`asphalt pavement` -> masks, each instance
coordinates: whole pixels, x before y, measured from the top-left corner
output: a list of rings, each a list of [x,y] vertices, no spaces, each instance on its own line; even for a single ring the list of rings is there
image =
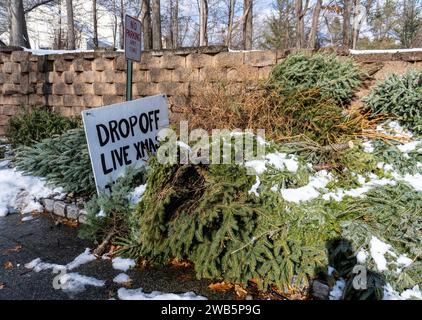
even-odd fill
[[[73,260],[87,248],[94,248],[94,243],[78,238],[77,229],[62,224],[56,225],[50,217],[45,215],[40,215],[29,221],[22,221],[22,215],[14,214],[4,217],[0,217],[0,300],[58,300],[74,299],[97,300],[117,299],[117,290],[123,286],[115,283],[111,280],[122,271],[113,269],[111,261],[100,259],[82,265],[71,271],[86,276],[93,277],[100,280],[105,280],[104,287],[87,286],[85,291],[75,294],[70,294],[59,289],[54,289],[53,280],[56,276],[51,269],[38,272],[25,268],[26,264],[37,258],[45,262],[65,265]],[[211,281],[207,280],[197,280],[192,269],[181,267],[168,267],[162,268],[146,267],[131,269],[126,272],[132,279],[132,289],[143,288],[145,292],[157,291],[173,293],[182,293],[191,291],[211,299],[231,299],[235,296],[233,292],[218,292],[207,288]]]

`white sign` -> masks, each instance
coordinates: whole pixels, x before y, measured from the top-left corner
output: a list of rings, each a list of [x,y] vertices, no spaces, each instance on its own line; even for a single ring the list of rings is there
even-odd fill
[[[141,22],[138,20],[126,14],[125,19],[125,37],[124,35],[125,43],[124,47],[125,49],[125,55],[126,59],[135,61],[140,62],[141,58]]]
[[[113,182],[124,173],[126,167],[131,166],[139,167],[145,164],[149,153],[154,154],[158,147],[157,132],[169,125],[167,100],[164,94],[150,97],[83,111],[82,114],[86,137],[97,189],[98,192],[109,192],[111,188],[110,182]]]

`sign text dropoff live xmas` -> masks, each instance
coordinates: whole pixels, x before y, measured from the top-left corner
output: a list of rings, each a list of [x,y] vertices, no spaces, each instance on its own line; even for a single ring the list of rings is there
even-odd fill
[[[97,189],[98,192],[109,192],[111,187],[109,182],[113,182],[125,172],[125,168],[129,166],[133,166],[137,167],[142,166],[150,153],[154,154],[158,147],[157,133],[163,128],[167,127],[169,123],[168,114],[168,109],[166,99],[163,95],[149,97],[89,110],[83,111],[82,114],[89,151]]]
[[[126,59],[135,61],[139,62],[141,59],[141,22],[138,20],[127,15],[125,17],[125,37],[124,35],[125,43],[125,53]]]

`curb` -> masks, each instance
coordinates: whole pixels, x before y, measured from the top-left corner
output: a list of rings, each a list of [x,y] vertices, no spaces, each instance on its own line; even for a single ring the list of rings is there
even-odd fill
[[[69,204],[61,200],[50,199],[45,197],[41,202],[46,212],[51,213],[57,216],[62,217],[79,222],[79,223],[84,224],[87,222],[87,212],[83,209],[79,208],[76,204]]]

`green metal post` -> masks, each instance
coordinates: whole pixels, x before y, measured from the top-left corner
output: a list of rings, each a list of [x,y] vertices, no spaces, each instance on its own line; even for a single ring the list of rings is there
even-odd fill
[[[132,99],[132,82],[133,68],[133,64],[131,60],[127,60],[127,68],[126,87],[126,101],[131,101]]]

